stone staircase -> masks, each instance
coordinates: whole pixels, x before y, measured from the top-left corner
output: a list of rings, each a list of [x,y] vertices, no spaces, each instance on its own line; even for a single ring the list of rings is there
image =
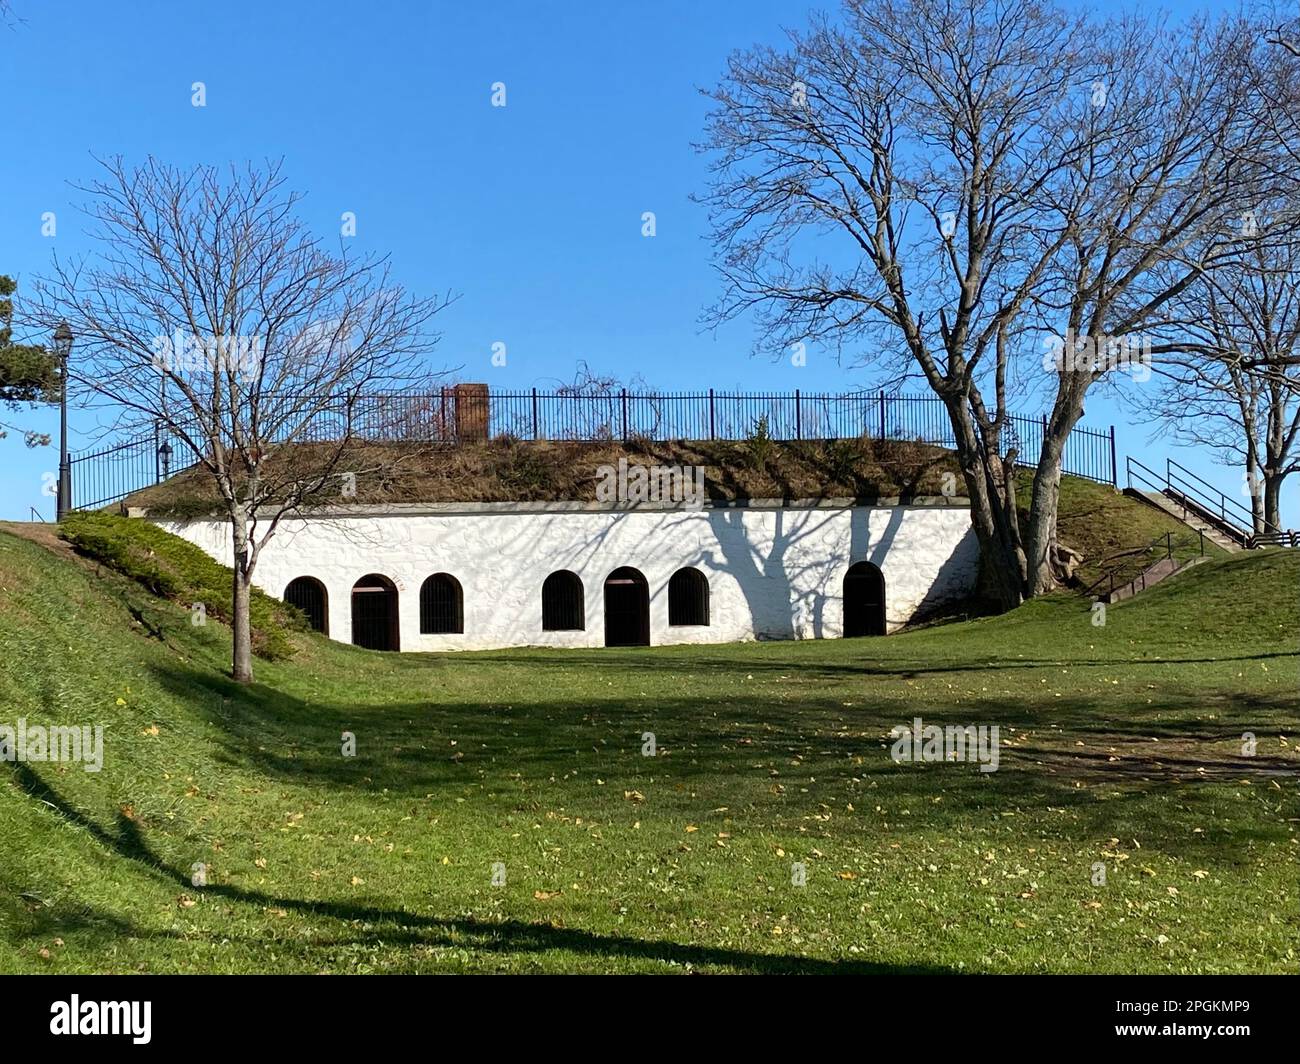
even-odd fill
[[[1199,506],[1189,505],[1190,500],[1178,498],[1160,491],[1144,490],[1131,487],[1123,489],[1123,494],[1148,504],[1171,516],[1196,532],[1204,536],[1205,540],[1228,552],[1237,552],[1246,548],[1249,534],[1235,526],[1223,527],[1228,523],[1221,520],[1211,520]]]
[[[1098,601],[1109,604],[1125,600],[1141,592],[1206,560],[1204,556],[1199,556],[1186,561],[1180,561],[1174,558],[1163,558],[1146,569],[1134,579],[1122,585],[1116,586],[1096,596]]]
[[[1122,490],[1124,494],[1162,511],[1197,532],[1210,542],[1229,552],[1266,547],[1300,548],[1300,532],[1269,527],[1262,533],[1254,532],[1256,516],[1241,501],[1228,496],[1183,466],[1171,460],[1166,460],[1163,476],[1129,455],[1126,459],[1127,487]]]
[[[1205,544],[1211,544],[1229,553],[1264,547],[1300,547],[1300,532],[1275,530],[1266,535],[1254,534],[1251,511],[1174,461],[1167,461],[1163,476],[1129,456],[1126,460],[1127,484],[1122,493],[1173,518],[1197,535],[1190,548],[1199,547],[1198,556],[1187,558],[1186,542],[1178,548],[1183,557],[1176,557],[1172,532],[1146,546],[1119,552],[1104,561],[1117,562],[1158,551],[1163,543],[1164,556],[1130,578],[1131,569],[1119,564],[1083,592],[1104,603],[1119,603],[1205,560]]]

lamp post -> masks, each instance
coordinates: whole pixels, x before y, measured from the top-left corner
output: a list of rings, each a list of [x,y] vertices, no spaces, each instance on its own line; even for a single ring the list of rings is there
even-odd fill
[[[161,470],[161,479],[165,480],[169,477],[172,454],[172,448],[169,442],[165,438],[158,450]]]
[[[60,360],[61,371],[60,384],[60,459],[56,503],[56,520],[62,521],[71,508],[71,469],[68,450],[67,403],[68,361],[73,342],[73,332],[65,320],[57,326],[53,335],[54,349]]]

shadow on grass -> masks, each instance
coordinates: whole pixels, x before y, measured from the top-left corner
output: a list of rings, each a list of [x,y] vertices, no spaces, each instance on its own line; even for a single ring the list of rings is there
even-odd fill
[[[638,939],[515,920],[494,921],[423,916],[399,909],[360,904],[289,898],[240,887],[216,884],[201,888],[200,894],[255,906],[292,910],[306,915],[375,925],[366,943],[444,946],[506,954],[544,953],[558,951],[615,959],[622,958],[762,974],[939,974],[950,970],[933,966],[903,966],[769,954],[656,940]],[[109,831],[65,802],[28,764],[20,762],[13,766],[18,786],[30,797],[49,806],[68,822],[86,831],[106,848],[173,886],[192,890],[188,875],[166,865],[149,847],[136,823],[119,812],[115,831]],[[46,933],[83,926],[83,919],[47,913],[42,922]],[[118,916],[108,918],[118,934],[131,933]]]
[[[706,652],[693,655],[685,647],[655,647],[629,651],[585,653],[571,650],[557,651],[552,663],[568,668],[636,672],[657,672],[675,674],[693,671],[733,670],[737,672],[795,674],[802,678],[888,678],[913,679],[924,676],[975,672],[993,675],[1002,670],[1038,669],[1048,667],[1133,669],[1198,664],[1220,664],[1300,658],[1296,651],[1252,652],[1233,655],[1145,658],[1083,658],[1065,655],[1055,658],[992,658],[985,660],[904,659],[886,664],[867,657],[868,638],[838,641],[839,647],[861,645],[864,654],[862,662],[768,661],[748,655],[729,658],[719,654],[714,644]],[[473,652],[473,662],[488,667],[521,666],[519,652]],[[536,667],[546,665],[540,655],[527,663]],[[790,645],[789,641],[771,641],[773,646]]]
[[[368,706],[301,699],[265,684],[246,687],[178,663],[154,669],[160,684],[203,705],[207,701],[224,736],[222,755],[229,763],[281,780],[359,794],[385,792],[415,799],[449,800],[473,792],[486,818],[539,810],[539,802],[567,802],[575,814],[603,822],[636,816],[636,807],[618,801],[620,787],[647,793],[661,817],[724,804],[742,829],[764,829],[776,823],[817,822],[825,806],[864,803],[910,808],[910,828],[958,828],[1017,810],[1069,809],[1078,830],[1109,836],[1118,818],[1146,819],[1145,837],[1178,853],[1195,844],[1186,831],[1195,789],[1247,779],[1262,785],[1297,774],[1298,762],[1285,757],[1236,755],[1243,730],[1266,736],[1272,723],[1290,719],[1287,697],[1239,693],[1207,715],[1215,692],[1158,692],[1159,697],[1118,702],[1089,697],[968,700],[953,706],[904,699],[847,707],[834,698],[792,701],[738,694],[734,703],[607,696],[605,700],[552,698],[508,707],[456,701],[401,702]],[[999,771],[985,774],[969,763],[896,764],[890,757],[890,728],[909,725],[914,715],[938,725],[997,724],[1003,741]],[[1276,823],[1244,819],[1231,825],[1237,843],[1275,838]],[[642,732],[654,731],[661,751],[653,760],[641,756]],[[1180,808],[1155,810],[1148,797],[1184,794]],[[343,730],[357,735],[358,757],[344,758],[339,750]],[[842,829],[869,837],[878,825],[865,816]],[[591,788],[595,776],[606,780],[608,792]]]

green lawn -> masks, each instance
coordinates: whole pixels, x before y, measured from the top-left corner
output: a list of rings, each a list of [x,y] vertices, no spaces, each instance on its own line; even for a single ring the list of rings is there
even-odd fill
[[[76,765],[0,764],[0,972],[904,971],[1227,972],[1296,969],[1300,819],[1296,774],[1300,553],[1273,551],[1212,560],[1091,622],[1087,601],[1056,595],[1007,615],[878,639],[643,649],[382,656],[298,634],[294,660],[257,663],[258,685],[245,691],[224,680],[229,631],[148,594],[136,584],[0,533],[0,719],[107,725],[105,770],[90,775]],[[999,724],[1003,742],[1000,771],[980,774],[972,764],[894,764],[888,731],[919,716],[932,723]],[[356,733],[357,757],[340,756],[343,731]],[[658,757],[641,756],[644,731],[656,734]],[[1258,736],[1256,757],[1241,756],[1242,733]],[[195,862],[208,866],[208,886],[190,885]],[[791,885],[793,862],[806,863],[807,886]],[[505,864],[505,886],[492,885],[493,863]],[[1106,885],[1093,885],[1095,863],[1106,865]]]

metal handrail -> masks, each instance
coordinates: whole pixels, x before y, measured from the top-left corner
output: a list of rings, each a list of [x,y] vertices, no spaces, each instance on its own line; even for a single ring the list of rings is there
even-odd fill
[[[1212,514],[1217,501],[1219,520],[1237,525],[1244,534],[1249,535],[1254,526],[1254,514],[1242,504],[1231,498],[1197,475],[1173,460],[1166,459],[1166,478],[1170,489],[1179,491]],[[1230,508],[1233,512],[1233,517],[1229,517]]]
[[[1162,480],[1156,472],[1130,456],[1126,456],[1125,462],[1128,487],[1132,490],[1134,477],[1133,471],[1135,467],[1140,471],[1137,479],[1146,483],[1157,490],[1163,491],[1167,485],[1167,480]]]
[[[1112,561],[1122,557],[1132,557],[1150,552],[1160,544],[1165,544],[1165,560],[1173,560],[1173,534],[1170,530],[1142,547],[1126,549],[1103,558],[1101,562]],[[1086,596],[1091,594],[1104,582],[1108,582],[1107,593],[1113,592],[1116,586],[1115,579],[1119,568],[1112,568],[1082,592]],[[1204,536],[1203,532],[1198,532],[1200,557],[1205,555]],[[1136,577],[1124,582],[1131,584]]]
[[[1267,531],[1254,534],[1254,514],[1242,504],[1231,498],[1185,467],[1168,458],[1164,477],[1130,456],[1126,456],[1125,465],[1128,488],[1133,489],[1135,481],[1185,504],[1190,503],[1209,517],[1234,530],[1242,542],[1249,547],[1262,543],[1280,541],[1278,545],[1289,545],[1300,542],[1300,534],[1278,527],[1266,521]]]
[[[1290,530],[1281,530],[1265,533],[1253,534],[1249,537],[1248,546],[1253,549],[1264,546],[1291,547],[1300,547],[1300,531]]]

